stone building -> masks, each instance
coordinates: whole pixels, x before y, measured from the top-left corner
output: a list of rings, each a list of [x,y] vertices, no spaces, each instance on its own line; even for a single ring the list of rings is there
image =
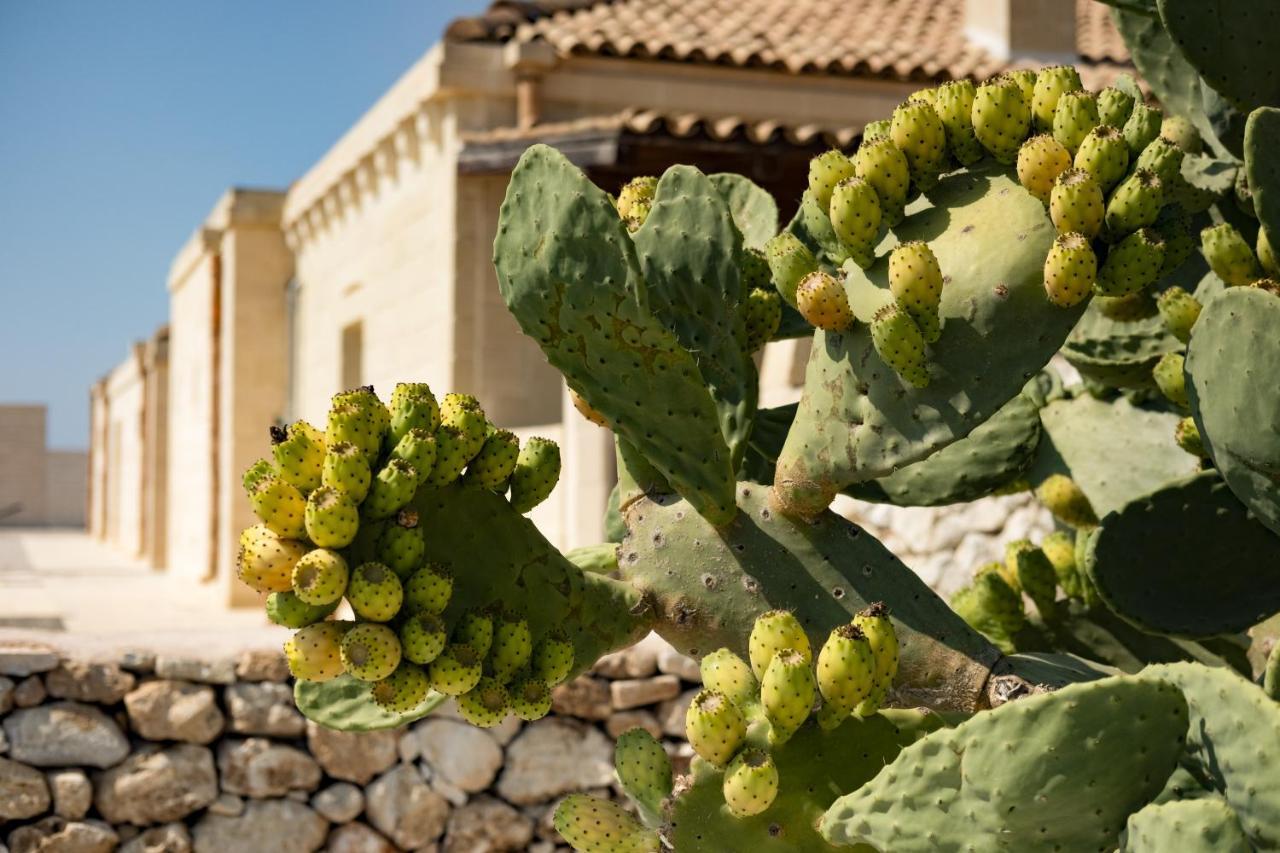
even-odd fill
[[[492,268],[490,247],[510,170],[528,144],[554,144],[607,189],[678,162],[745,174],[773,192],[788,217],[799,199],[810,157],[829,146],[853,147],[865,122],[882,117],[914,90],[954,77],[984,77],[1019,63],[1073,61],[1084,64],[1086,83],[1099,86],[1128,60],[1103,6],[1084,0],[544,0],[524,3],[494,2],[484,14],[458,20],[311,168],[283,192],[230,189],[179,253],[170,274],[167,440],[153,427],[143,445],[167,444],[167,455],[152,453],[151,484],[141,486],[97,462],[115,435],[95,416],[94,530],[176,572],[226,585],[229,600],[243,600],[231,578],[237,530],[250,521],[239,473],[267,450],[266,425],[298,417],[320,422],[333,392],[368,383],[386,395],[397,380],[424,380],[439,392],[462,389],[480,397],[492,419],[524,436],[542,434],[561,442],[565,476],[533,518],[553,541],[568,548],[602,539],[601,511],[615,475],[610,435],[573,415],[560,378],[505,312]],[[796,399],[808,342],[770,344],[761,367],[763,405]],[[125,381],[138,370],[123,365],[95,394],[95,408],[132,410]],[[150,501],[146,522],[128,520],[139,494]],[[121,429],[119,459],[144,457]],[[162,530],[145,535],[120,528],[142,523]]]
[[[51,526],[80,527],[85,524],[88,462],[86,452],[49,449],[46,444],[46,407],[42,405],[0,404],[0,526]]]

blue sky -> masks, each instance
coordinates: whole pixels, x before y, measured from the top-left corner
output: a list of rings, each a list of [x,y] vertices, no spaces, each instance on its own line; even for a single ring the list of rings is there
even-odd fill
[[[487,0],[378,0],[362,3],[333,0],[84,2],[0,0],[0,402],[42,402],[49,405],[49,443],[62,449],[88,446],[88,386],[125,357],[130,341],[149,336],[167,317],[166,273],[173,256],[228,185],[283,187],[304,172],[440,35],[453,16],[481,12]]]

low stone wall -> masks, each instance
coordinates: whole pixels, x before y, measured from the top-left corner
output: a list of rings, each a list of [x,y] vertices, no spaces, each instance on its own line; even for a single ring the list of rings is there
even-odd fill
[[[612,768],[613,738],[639,725],[663,738],[679,771],[692,754],[682,739],[683,716],[698,679],[697,665],[653,635],[635,647],[602,660],[592,672],[556,689],[553,714],[534,723],[512,719],[492,730],[480,730],[457,720],[450,706],[402,730],[361,734],[333,732],[306,721],[293,706],[287,668],[278,652],[247,652],[234,659],[201,660],[135,651],[108,663],[66,660],[45,648],[0,648],[0,853],[185,853],[288,853],[326,849],[335,853],[380,853],[398,850],[468,853],[567,851],[550,825],[551,813],[562,795],[580,791],[616,797]]]

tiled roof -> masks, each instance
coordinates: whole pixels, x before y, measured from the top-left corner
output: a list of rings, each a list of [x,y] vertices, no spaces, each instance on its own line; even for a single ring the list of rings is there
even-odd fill
[[[445,38],[460,41],[546,41],[563,55],[587,54],[777,69],[793,73],[818,73],[925,81],[967,76],[981,78],[1004,69],[1008,64],[963,38],[964,0],[593,0],[543,0],[528,2],[494,2],[484,15],[454,21]],[[1082,59],[1103,71],[1128,61],[1128,54],[1109,17],[1108,7],[1091,0],[1077,0],[1077,49]]]

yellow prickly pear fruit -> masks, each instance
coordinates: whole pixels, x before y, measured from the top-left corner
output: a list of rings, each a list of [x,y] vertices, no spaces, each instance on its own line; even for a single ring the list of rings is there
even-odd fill
[[[1178,408],[1184,411],[1189,411],[1189,401],[1185,383],[1184,370],[1184,356],[1177,352],[1166,352],[1159,360],[1153,368],[1153,378],[1158,388],[1165,397]]]
[[[770,742],[777,744],[785,742],[807,719],[816,697],[816,685],[813,671],[807,658],[794,650],[783,649],[774,656],[761,681],[761,704],[771,725]]]
[[[1049,204],[1052,188],[1059,175],[1071,168],[1072,162],[1070,152],[1051,135],[1043,134],[1029,138],[1019,149],[1016,168],[1020,183],[1045,204]]]
[[[270,427],[273,456],[281,476],[305,494],[320,485],[322,464],[325,456],[324,434],[305,421],[296,421],[286,428]]]
[[[797,287],[795,294],[797,308],[806,321],[817,327],[830,332],[838,332],[846,330],[853,324],[855,319],[842,283],[822,270],[816,270],[803,278]]]
[[[1061,474],[1053,474],[1046,478],[1036,489],[1036,497],[1061,522],[1075,528],[1091,528],[1097,525],[1098,519],[1087,496],[1071,478]]]
[[[1042,130],[1051,130],[1059,101],[1064,93],[1078,91],[1083,88],[1078,72],[1075,68],[1065,65],[1042,68],[1038,73],[1030,106],[1035,120],[1036,126]]]
[[[913,387],[926,387],[929,382],[924,336],[915,320],[895,303],[882,307],[874,316],[871,328],[873,346],[881,359]]]
[[[1069,169],[1058,176],[1051,191],[1049,205],[1051,218],[1059,234],[1077,232],[1092,240],[1102,228],[1105,210],[1103,193],[1095,178],[1088,172],[1081,169]]]
[[[749,664],[727,648],[721,648],[703,657],[700,663],[700,671],[703,685],[709,689],[721,692],[737,705],[744,709],[755,701],[758,693],[758,682]]]
[[[926,342],[935,342],[939,336],[938,312],[944,280],[937,258],[926,242],[917,240],[901,243],[892,250],[889,260],[888,271],[890,288],[897,301],[916,321]]]
[[[280,537],[264,524],[259,524],[244,529],[240,535],[237,559],[237,574],[242,582],[259,592],[283,592],[291,589],[291,579],[294,566],[309,551],[306,543]]]
[[[1157,296],[1158,309],[1167,330],[1182,342],[1187,343],[1190,339],[1193,328],[1203,308],[1197,299],[1182,288],[1174,285]]]
[[[839,626],[831,632],[819,653],[816,667],[818,688],[825,702],[817,717],[823,729],[831,729],[840,725],[858,705],[870,696],[876,682],[876,659],[868,640],[858,627],[851,623]]]
[[[1027,136],[1031,123],[1031,113],[1018,82],[1002,74],[980,85],[975,95],[972,118],[975,133],[980,143],[1001,163],[1010,164],[1015,162],[1019,150]]]
[[[928,102],[921,100],[909,100],[895,109],[890,122],[890,137],[894,143],[907,157],[912,182],[922,191],[930,189],[934,185],[946,161],[947,150],[946,133],[940,118]]]
[[[1114,127],[1102,125],[1092,129],[1079,145],[1073,164],[1075,168],[1084,170],[1092,174],[1105,194],[1125,176],[1129,163],[1129,151],[1122,134]]]
[[[617,211],[626,224],[629,231],[634,231],[643,225],[651,209],[657,189],[658,178],[650,176],[641,176],[632,179],[620,190],[617,201]]]
[[[305,520],[305,499],[297,488],[280,476],[266,476],[255,482],[251,500],[254,512],[268,528],[282,538],[299,539],[306,535]]]
[[[902,220],[910,183],[910,167],[906,156],[888,136],[874,137],[867,135],[853,158],[856,175],[868,181],[875,189],[879,198],[883,223],[890,228]],[[782,291],[785,298],[788,292]]]
[[[685,724],[686,737],[696,754],[716,767],[723,767],[729,762],[745,740],[747,731],[746,722],[740,710],[724,695],[716,691],[704,689],[695,696],[687,710]]]
[[[854,617],[852,624],[860,630],[867,639],[875,660],[875,677],[870,695],[854,710],[857,715],[865,717],[875,712],[883,703],[896,678],[899,662],[899,642],[887,606],[880,601],[870,605]]]
[[[779,773],[769,753],[759,749],[746,749],[729,764],[724,777],[722,789],[726,804],[736,817],[750,817],[766,811],[776,798],[779,785]]]
[[[855,256],[870,256],[878,238],[882,217],[877,192],[868,180],[852,176],[839,182],[830,195],[829,213],[833,230]]]
[[[840,151],[831,149],[813,158],[810,162],[808,177],[808,189],[818,206],[824,213],[828,212],[831,199],[837,185],[844,180],[855,176],[855,169],[849,158]]]
[[[774,656],[783,649],[790,649],[802,655],[806,661],[811,660],[811,649],[808,637],[798,619],[788,610],[773,610],[760,615],[754,622],[748,645],[751,668],[757,679],[762,678]]]
[[[1044,287],[1049,301],[1061,307],[1071,307],[1077,305],[1089,295],[1097,276],[1097,260],[1089,240],[1083,234],[1073,232],[1058,235],[1046,256],[1044,271]]]
[[[1252,251],[1238,230],[1228,222],[1203,229],[1201,233],[1201,244],[1204,256],[1215,274],[1229,286],[1242,286],[1250,284],[1260,276],[1259,266]]]
[[[340,649],[347,626],[337,622],[318,622],[298,630],[284,645],[284,651],[290,671],[296,678],[311,681],[327,681],[344,673],[344,666]]]

